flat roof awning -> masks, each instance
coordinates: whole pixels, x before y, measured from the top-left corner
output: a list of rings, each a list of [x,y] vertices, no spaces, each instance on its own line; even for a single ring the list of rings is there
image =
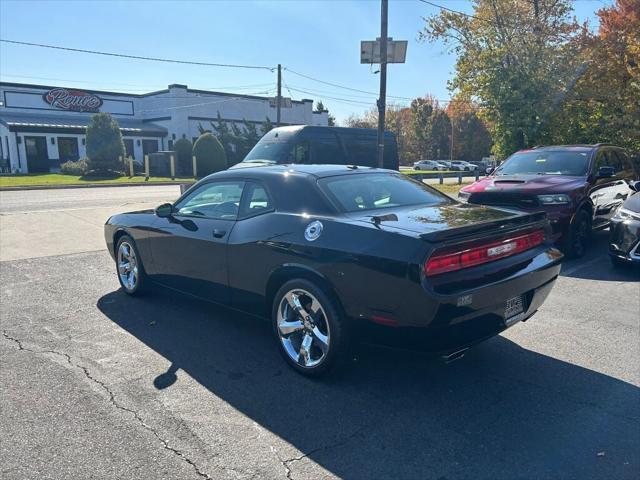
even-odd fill
[[[10,131],[15,132],[52,133],[82,134],[86,133],[86,128],[92,118],[88,116],[69,117],[65,116],[50,116],[31,114],[25,115],[0,113],[0,122],[9,128]],[[136,136],[163,137],[167,135],[167,129],[161,126],[151,123],[143,122],[142,120],[114,117],[118,122],[121,131],[124,136]]]

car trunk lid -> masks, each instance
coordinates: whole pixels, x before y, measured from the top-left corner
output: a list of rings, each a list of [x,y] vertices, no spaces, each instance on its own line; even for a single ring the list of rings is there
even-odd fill
[[[462,239],[472,237],[489,237],[499,235],[505,232],[522,229],[545,219],[545,212],[524,213],[506,209],[491,208],[484,206],[451,202],[445,204],[429,206],[415,206],[364,212],[356,212],[349,215],[353,220],[361,222],[372,223],[382,230],[395,231],[401,233],[412,234],[428,242],[434,243],[446,241],[453,239]]]

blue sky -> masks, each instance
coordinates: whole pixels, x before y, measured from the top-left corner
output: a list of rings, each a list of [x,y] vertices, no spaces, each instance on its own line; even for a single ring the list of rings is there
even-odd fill
[[[377,92],[379,79],[368,66],[359,64],[359,42],[379,35],[380,4],[378,0],[270,1],[163,1],[140,1],[120,2],[0,0],[0,38],[138,55],[210,62],[273,66],[281,62],[283,67],[322,80],[370,92]],[[101,89],[137,93],[165,88],[169,83],[181,83],[193,88],[212,89],[242,93],[273,95],[277,75],[267,70],[246,70],[170,64],[96,56],[0,43],[0,80]],[[439,9],[413,0],[391,0],[389,8],[389,36],[409,41],[406,64],[389,65],[388,95],[407,97],[431,94],[440,99],[448,99],[447,81],[453,73],[455,58],[440,44],[420,43],[416,37],[424,22],[421,17],[436,13]],[[285,70],[283,76],[286,86],[283,95],[299,98],[321,99],[339,121],[374,106],[376,96],[344,90],[312,81]],[[595,12],[613,0],[579,0],[574,4],[577,18],[597,26]],[[471,3],[465,0],[434,0],[456,10],[472,12]]]

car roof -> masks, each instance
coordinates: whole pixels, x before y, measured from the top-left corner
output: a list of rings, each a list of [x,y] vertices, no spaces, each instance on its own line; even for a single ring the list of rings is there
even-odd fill
[[[584,144],[564,145],[560,145],[538,146],[528,149],[523,149],[518,152],[539,151],[556,151],[560,150],[575,151],[580,151],[584,152],[591,151],[597,148],[602,147],[606,147],[617,148],[621,149],[623,148],[612,144],[598,143],[600,144]]]
[[[377,135],[377,130],[373,128],[364,128],[342,127],[331,126],[309,125],[290,125],[288,126],[275,127],[268,133],[275,132],[296,132],[304,130],[314,132],[320,132],[333,131],[348,135],[362,135],[373,136]],[[385,130],[385,136],[390,137],[395,137],[395,134],[389,130]]]
[[[310,177],[321,178],[332,176],[345,175],[353,175],[367,173],[398,173],[397,171],[372,167],[345,165],[333,165],[317,164],[313,165],[291,164],[280,164],[276,165],[268,165],[242,168],[238,169],[226,170],[209,175],[204,179],[245,178],[249,177],[258,179],[292,174]]]

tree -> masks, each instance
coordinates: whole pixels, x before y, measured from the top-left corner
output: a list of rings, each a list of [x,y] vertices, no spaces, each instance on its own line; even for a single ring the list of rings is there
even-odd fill
[[[198,129],[200,134],[209,133],[215,135],[225,150],[228,166],[231,166],[243,160],[263,135],[272,129],[273,125],[268,117],[260,125],[260,132],[258,132],[258,125],[254,122],[243,119],[240,125],[233,121],[229,122],[221,117],[220,112],[217,112],[217,121],[209,121],[211,128],[207,129],[201,124],[198,124]]]
[[[451,121],[451,126],[453,133],[453,159],[469,161],[478,161],[490,154],[492,143],[491,136],[486,126],[479,116],[477,106],[467,99],[459,96],[453,99],[447,106],[446,111]]]
[[[547,136],[549,119],[560,109],[563,96],[581,73],[579,47],[576,41],[585,31],[571,16],[571,0],[475,0],[473,16],[446,10],[427,19],[420,38],[432,41],[442,40],[457,54],[456,75],[449,85],[450,89],[478,100],[482,117],[491,125],[494,142],[494,151],[503,158],[517,149],[538,144]]]
[[[398,154],[401,164],[407,165],[419,159],[415,149],[415,137],[413,129],[411,108],[391,104],[387,106],[385,120],[385,130],[391,131],[395,134],[398,147]],[[370,110],[365,112],[362,116],[350,115],[345,122],[346,126],[353,128],[364,128],[377,129],[378,121],[378,112],[375,107]]]
[[[264,135],[274,128],[273,124],[267,115],[264,122],[261,125],[261,134]]]
[[[191,142],[187,139],[183,138],[176,141],[173,146],[173,150],[176,152],[177,160],[177,171],[179,175],[187,175],[192,173],[192,156],[193,146]]]
[[[87,156],[89,159],[89,169],[101,173],[109,171],[121,171],[123,166],[119,161],[119,157],[124,157],[125,148],[123,142],[121,132],[117,120],[107,113],[98,113],[93,115],[86,131],[86,144]]]
[[[210,123],[213,132],[223,147],[225,151],[227,161],[229,161],[233,164],[237,163],[236,158],[236,152],[235,150],[237,142],[237,138],[232,129],[233,123],[231,127],[230,127],[226,120],[222,119],[220,112],[218,110],[216,124],[212,120]]]
[[[328,126],[335,126],[336,122],[335,120],[335,116],[330,113],[329,112],[329,111],[324,105],[322,101],[318,101],[316,104],[316,112],[320,113],[322,112],[326,112],[328,117]]]
[[[200,178],[227,168],[227,160],[225,151],[219,140],[211,133],[203,133],[196,141],[193,147],[193,153],[196,157],[197,167],[197,172]]]
[[[416,146],[415,146],[419,159],[441,159],[449,157],[450,134],[451,130],[450,121],[448,115],[440,106],[437,100],[430,96],[415,98],[411,103],[411,109],[413,116],[413,129],[415,137]]]
[[[559,143],[583,143],[610,142],[627,148],[636,155],[640,154],[640,63],[640,3],[636,0],[617,0],[615,4],[596,12],[600,19],[599,33],[584,35],[580,41],[583,72],[563,99],[562,110],[552,117],[548,131],[550,142]]]
[[[350,128],[377,128],[377,121],[378,116],[377,109],[373,109],[366,112],[361,116],[353,114],[348,117],[345,122],[345,125]]]

